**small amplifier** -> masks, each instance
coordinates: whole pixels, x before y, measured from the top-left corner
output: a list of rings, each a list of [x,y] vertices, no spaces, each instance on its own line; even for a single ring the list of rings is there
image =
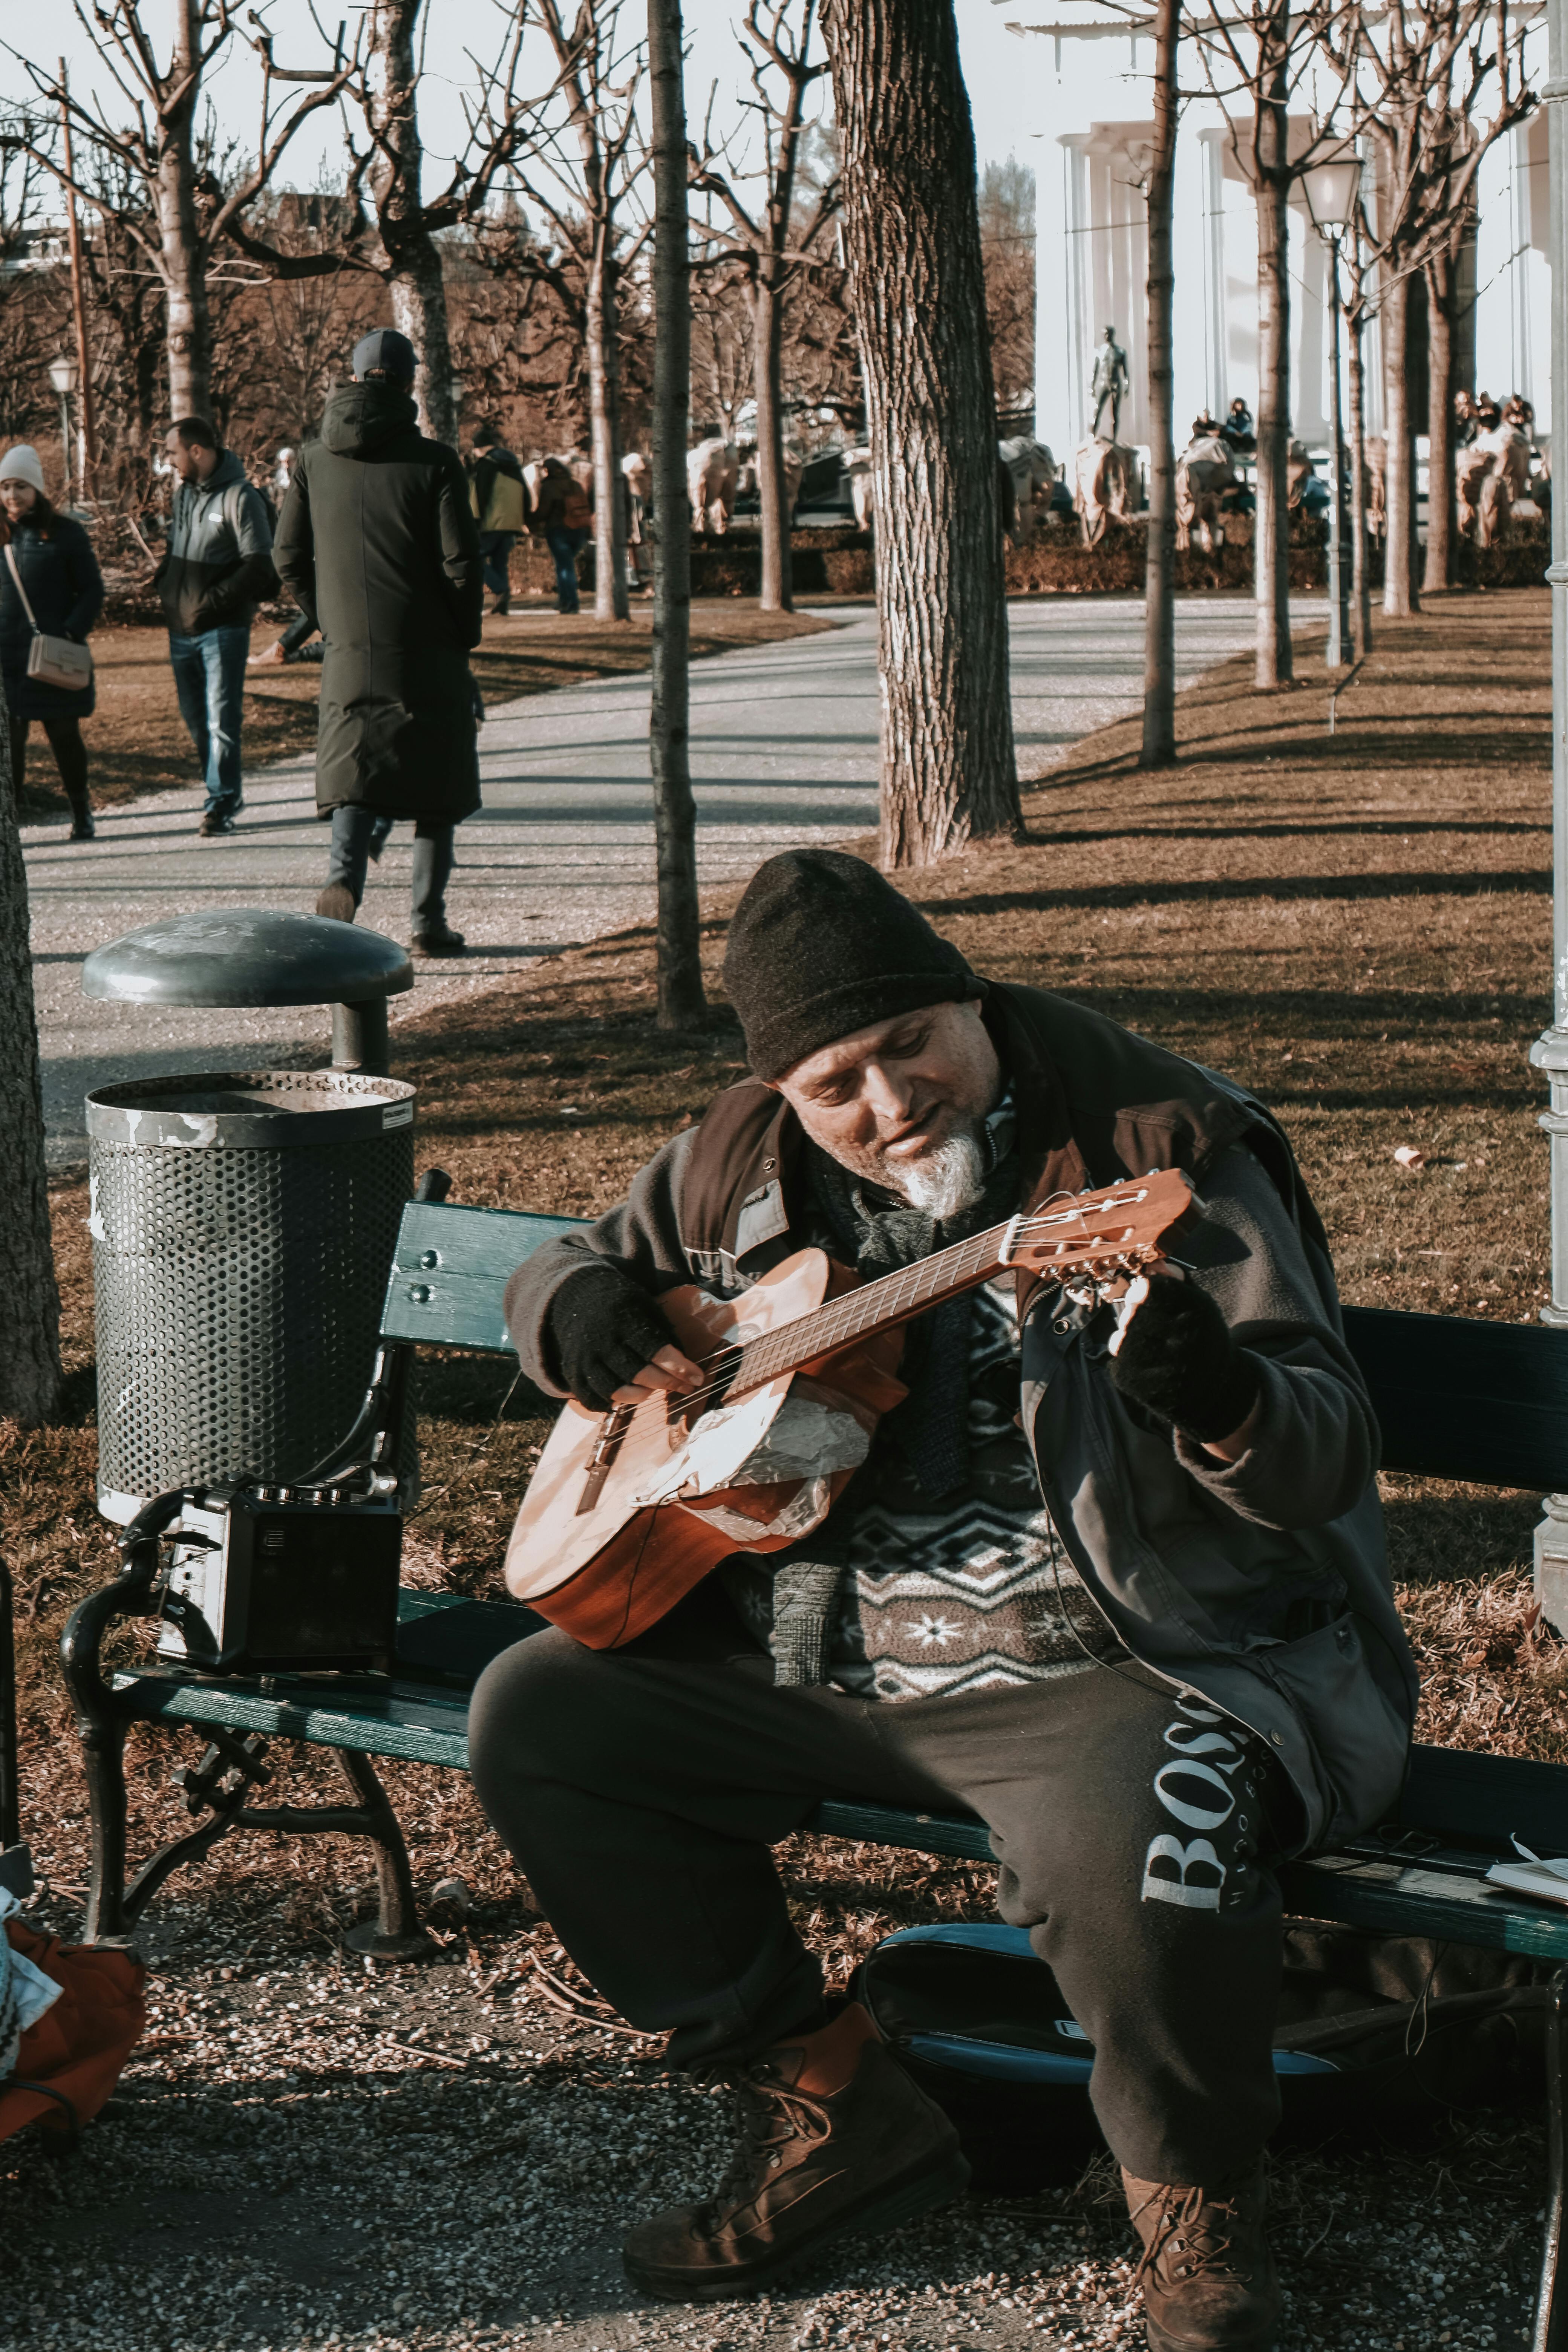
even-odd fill
[[[387,1670],[395,1644],[403,1518],[394,1479],[372,1480],[369,1493],[345,1486],[295,1487],[252,1484],[189,1490],[180,1502],[177,1523],[162,1530],[175,1549],[163,1595],[158,1654],[218,1674],[286,1671]]]

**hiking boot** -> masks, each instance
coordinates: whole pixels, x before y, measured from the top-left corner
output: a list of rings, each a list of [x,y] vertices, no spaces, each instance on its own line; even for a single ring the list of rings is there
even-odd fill
[[[466,936],[449,928],[444,922],[416,934],[410,943],[410,953],[423,957],[461,957],[466,951]]]
[[[235,830],[234,819],[231,815],[217,812],[206,812],[202,817],[198,829],[200,835],[204,837],[215,837],[232,835]]]
[[[90,808],[81,807],[73,810],[73,819],[68,839],[73,842],[89,842],[96,839],[96,827]]]
[[[624,2266],[636,2285],[667,2302],[708,2302],[737,2297],[846,2233],[889,2230],[963,2193],[970,2175],[955,2131],[942,2112],[911,2082],[880,2042],[865,2009],[855,2002],[826,2027],[769,2051],[743,2071],[733,2087],[742,2139],[726,2174],[708,2202],[672,2208],[635,2227],[623,2243]]]
[[[1135,2280],[1142,2287],[1147,2341],[1152,2352],[1270,2352],[1276,2342],[1280,2300],[1276,2273],[1263,2231],[1268,2189],[1260,2162],[1212,2188],[1141,2181],[1123,2169],[1121,2177],[1131,2217],[1143,2250]]]
[[[315,911],[318,916],[348,923],[353,922],[357,909],[353,895],[345,884],[332,883],[323,887],[316,900]]]

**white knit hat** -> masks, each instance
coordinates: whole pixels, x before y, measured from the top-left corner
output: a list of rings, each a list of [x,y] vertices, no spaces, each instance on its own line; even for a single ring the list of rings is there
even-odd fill
[[[41,462],[36,450],[30,444],[16,444],[7,450],[0,460],[0,483],[9,480],[17,480],[30,485],[42,496],[47,493]]]

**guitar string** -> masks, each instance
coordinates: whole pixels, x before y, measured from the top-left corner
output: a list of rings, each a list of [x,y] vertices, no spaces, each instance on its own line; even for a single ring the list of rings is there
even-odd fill
[[[841,1350],[868,1327],[883,1327],[918,1305],[934,1299],[940,1286],[952,1291],[959,1283],[972,1281],[989,1264],[1003,1264],[984,1253],[1006,1230],[1004,1224],[891,1275],[781,1328],[699,1360],[703,1371],[721,1375],[687,1392],[656,1391],[635,1405],[616,1408],[627,1416],[623,1432],[637,1415],[656,1406],[665,1409],[673,1395],[687,1410],[733,1387],[733,1370],[748,1370],[748,1392],[800,1368],[802,1364]],[[928,1301],[921,1302],[921,1279],[931,1268],[952,1279],[931,1283]],[[1115,1248],[1099,1254],[1112,1261],[1136,1245],[1123,1238]],[[1033,1224],[1059,1223],[1038,1213],[1022,1223],[1021,1233]],[[807,1354],[800,1355],[801,1334],[815,1322]],[[971,1252],[980,1252],[973,1265],[961,1269],[956,1262]],[[910,1295],[892,1305],[892,1296],[906,1282]],[[770,1360],[775,1353],[782,1358],[774,1367]],[[835,1308],[853,1310],[836,1317]]]
[[[1008,1221],[884,1277],[754,1340],[722,1349],[698,1361],[709,1378],[695,1390],[684,1392],[656,1391],[634,1405],[611,1408],[621,1419],[617,1434],[624,1439],[637,1418],[656,1407],[667,1414],[672,1398],[686,1412],[724,1393],[753,1349],[752,1374],[756,1375],[770,1351],[784,1353],[777,1367],[748,1381],[748,1393],[817,1358],[839,1351],[869,1326],[885,1325],[920,1302],[921,1277],[931,1276],[931,1298],[935,1299],[939,1273],[949,1289],[991,1263],[1003,1264],[982,1254],[998,1247],[1012,1221]],[[1060,1226],[1064,1219],[1043,1210],[1018,1220],[1016,1238],[1022,1239],[1037,1226]],[[815,1323],[809,1354],[792,1362],[783,1345]],[[1100,1254],[1111,1260],[1138,1245],[1123,1238],[1116,1247]],[[890,1296],[913,1276],[909,1297],[891,1307]],[[1113,1201],[1095,1203],[1092,1214],[1100,1215],[1120,1205]],[[970,1253],[977,1253],[973,1265],[961,1272],[958,1262]],[[1090,1216],[1080,1209],[1077,1220],[1087,1232]]]

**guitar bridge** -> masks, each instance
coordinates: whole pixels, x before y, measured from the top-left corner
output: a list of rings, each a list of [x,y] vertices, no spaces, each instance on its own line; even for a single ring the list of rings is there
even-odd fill
[[[629,1425],[634,1407],[624,1405],[615,1408],[604,1417],[588,1465],[582,1494],[576,1507],[576,1516],[584,1516],[595,1508]]]

